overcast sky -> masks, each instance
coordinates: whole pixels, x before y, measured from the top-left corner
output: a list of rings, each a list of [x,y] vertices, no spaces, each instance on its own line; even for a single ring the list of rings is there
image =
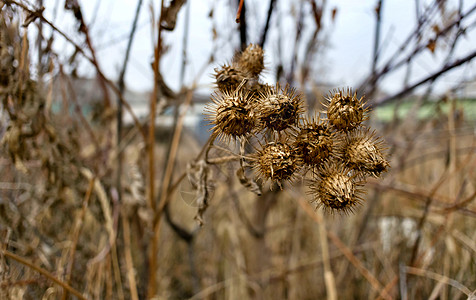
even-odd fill
[[[326,41],[324,50],[313,63],[313,81],[328,83],[336,87],[347,86],[356,86],[370,71],[375,21],[374,10],[377,0],[328,0],[324,18],[324,31],[321,37]],[[210,74],[214,68],[230,59],[234,50],[239,46],[239,34],[234,20],[236,11],[230,4],[236,5],[236,0],[191,0],[190,29],[187,49],[188,57],[186,71],[185,84],[189,85],[198,78],[199,85],[205,88],[210,87],[212,82]],[[91,33],[101,66],[111,79],[117,79],[124,55],[128,36],[137,1],[118,0],[80,1],[86,21],[91,24]],[[314,29],[309,1],[289,0],[279,0],[271,22],[271,30],[265,47],[268,70],[263,79],[269,82],[273,80],[274,57],[280,48],[289,61],[295,34],[295,16],[298,12],[300,5],[305,5],[305,13],[309,15],[304,22],[303,39],[307,39]],[[155,6],[156,15],[161,1],[144,1],[126,77],[126,83],[129,89],[140,91],[151,90],[153,75],[150,65],[153,58],[153,47],[151,29],[151,5]],[[382,62],[394,53],[396,48],[415,27],[415,1],[385,0],[383,8],[382,39],[384,43]],[[178,89],[182,55],[185,12],[185,7],[181,10],[175,32],[165,32],[164,37],[168,50],[162,60],[161,70],[167,83],[174,89]],[[258,42],[264,22],[269,1],[257,0],[246,0],[249,23],[248,33],[250,42]],[[60,5],[54,22],[62,29],[80,40],[70,13],[65,13],[62,8],[64,1],[48,0],[44,2],[46,9],[45,15],[50,19],[54,19],[56,2]],[[441,65],[441,56],[439,50],[434,54],[427,50],[417,61],[413,70],[413,82],[429,74]],[[474,63],[442,78],[438,83],[441,91],[464,77],[473,77]],[[475,49],[475,31],[467,33],[458,45],[454,58],[460,58]],[[396,91],[402,85],[403,71],[385,80],[382,86],[389,92]],[[58,37],[55,48],[67,58],[74,50]],[[94,73],[87,63],[83,63],[80,74],[93,75]],[[213,51],[216,61],[204,69]],[[331,22],[331,8],[337,8],[336,20]],[[213,28],[217,30],[218,38],[213,40]],[[454,0],[450,6],[455,8],[458,1]],[[464,11],[470,6],[466,3]],[[214,16],[209,17],[211,10]]]

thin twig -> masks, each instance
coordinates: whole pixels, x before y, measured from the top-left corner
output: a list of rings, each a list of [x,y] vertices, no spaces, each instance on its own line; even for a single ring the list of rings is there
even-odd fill
[[[291,59],[291,64],[290,69],[286,77],[287,82],[290,84],[293,82],[294,77],[294,73],[297,62],[298,45],[300,40],[301,40],[303,25],[304,19],[304,5],[300,5],[299,12],[298,17],[297,15],[296,34],[293,49]]]
[[[468,297],[471,296],[472,292],[471,290],[459,282],[455,280],[439,274],[426,270],[418,268],[406,266],[405,269],[406,273],[423,277],[426,277],[432,279],[436,281],[446,283],[444,284],[450,285],[457,289]]]
[[[265,43],[268,31],[272,13],[274,9],[276,2],[276,0],[270,0],[267,15],[266,21],[264,27],[262,31],[261,37],[259,45],[263,48]]]
[[[145,140],[146,140],[146,136],[144,130],[143,130],[137,117],[133,111],[131,107],[121,94],[119,90],[114,83],[105,76],[100,69],[95,60],[85,53],[81,46],[76,43],[67,35],[47,19],[40,13],[33,11],[23,4],[18,2],[14,0],[9,0],[4,2],[6,2],[17,5],[30,14],[36,14],[39,19],[46,24],[51,27],[52,30],[56,32],[72,45],[74,46],[77,52],[81,54],[95,67],[98,74],[100,78],[105,81],[116,94],[120,99],[126,109],[131,116],[135,125]]]
[[[131,252],[130,229],[130,225],[128,220],[124,213],[122,213],[123,234],[124,244],[124,257],[126,265],[127,271],[127,278],[129,282],[129,287],[131,295],[131,300],[139,300],[137,289],[137,284],[135,278],[135,271]]]
[[[92,142],[98,152],[100,149],[99,143],[97,138],[89,123],[86,119],[82,111],[81,112],[81,107],[78,101],[76,93],[71,81],[68,79],[63,71],[63,67],[60,63],[60,74],[64,80],[65,80],[68,85],[68,89],[70,92],[70,94],[68,98],[72,100],[74,105],[74,107],[76,114],[80,120],[86,131],[90,137]]]
[[[180,116],[178,120],[172,141],[170,151],[170,156],[167,162],[164,177],[162,183],[162,188],[159,200],[159,206],[155,213],[154,220],[154,224],[159,224],[164,209],[168,202],[170,193],[169,192],[169,186],[170,186],[174,169],[176,156],[177,154],[182,130],[186,112],[191,103],[193,96],[192,90],[188,90],[187,95],[186,101],[184,104],[185,110]]]
[[[354,265],[365,279],[369,282],[373,289],[377,291],[382,298],[387,299],[392,299],[392,298],[377,279],[362,263],[352,252],[339,238],[339,237],[332,232],[327,230],[327,236],[332,242],[347,259]],[[310,204],[303,199],[298,197],[299,204],[312,219],[314,221],[319,224],[321,224],[322,220],[314,211]]]
[[[248,231],[253,237],[258,238],[263,238],[264,234],[265,233],[261,230],[256,229],[255,227],[247,216],[243,209],[241,207],[239,199],[236,191],[232,188],[230,188],[230,194],[232,201],[235,205],[236,211],[240,219],[245,225]]]
[[[428,8],[427,12],[421,17],[421,21],[416,28],[401,45],[395,54],[391,56],[387,63],[382,66],[379,71],[375,72],[375,74],[371,74],[368,78],[364,80],[357,90],[362,90],[367,84],[374,85],[374,81],[381,80],[384,76],[386,74],[399,68],[412,61],[415,56],[427,48],[428,43],[422,43],[415,47],[412,52],[398,61],[396,61],[400,53],[404,53],[405,49],[409,46],[412,39],[418,37],[422,29],[425,22],[429,23],[430,16],[435,10],[439,1],[433,1],[431,6]],[[434,42],[440,37],[446,34],[463,20],[476,11],[476,5],[468,10],[465,14],[461,14],[458,19],[451,23],[441,30],[437,32],[433,40]]]
[[[123,154],[119,147],[121,143],[122,138],[123,124],[123,103],[118,96],[117,103],[117,110],[116,114],[117,122],[117,134],[116,138],[117,158],[116,185],[117,190],[118,194],[118,201],[121,202],[122,196],[122,186],[121,182],[123,161]],[[124,80],[126,72],[133,41],[137,26],[137,24],[143,0],[138,0],[134,18],[131,29],[126,50],[121,72],[120,73],[118,81],[118,86],[120,94],[123,95],[125,88],[125,80]]]
[[[236,23],[240,23],[241,19],[241,15],[244,4],[244,0],[240,0],[240,1],[237,12],[235,20]]]
[[[194,161],[198,161],[206,152],[210,147],[210,146],[214,141],[217,137],[217,133],[213,132],[203,146],[199,153],[195,158]],[[183,179],[187,176],[187,172],[185,170],[177,179],[168,189],[168,193],[169,195],[173,193],[178,186],[179,186]],[[207,162],[210,163],[216,163],[214,162]]]
[[[458,59],[452,63],[443,67],[443,68],[436,72],[413,84],[399,92],[391,96],[382,99],[375,102],[374,107],[387,103],[391,101],[402,97],[412,91],[419,86],[423,84],[436,79],[445,73],[454,68],[458,67],[463,64],[470,61],[476,57],[476,50],[468,55],[462,58]]]
[[[329,250],[327,236],[328,232],[326,228],[326,223],[322,211],[319,211],[321,221],[318,225],[319,229],[319,239],[321,246],[322,258],[324,269],[324,275],[325,283],[327,294],[327,300],[333,300],[338,299],[334,273],[333,273],[330,262]]]
[[[103,92],[104,99],[104,103],[106,108],[110,107],[111,102],[109,96],[109,92],[106,85],[106,81],[102,75],[103,73],[97,59],[95,48],[93,46],[88,27],[84,19],[82,14],[81,7],[77,1],[67,1],[65,4],[65,9],[72,11],[76,19],[80,24],[78,31],[84,34],[86,43],[89,49],[98,77],[99,84]],[[40,17],[41,19],[42,13]]]
[[[1,251],[3,255],[12,259],[36,271],[57,284],[68,291],[72,294],[79,298],[79,299],[86,300],[86,298],[78,291],[65,282],[64,282],[57,278],[52,274],[44,269],[36,265],[17,255],[7,250],[1,250],[0,251]]]
[[[173,220],[170,213],[170,206],[167,204],[164,209],[165,219],[169,225],[177,235],[180,239],[184,240],[186,243],[190,243],[194,240],[195,234],[194,236],[195,231],[190,232],[188,231]]]
[[[375,32],[374,40],[373,57],[372,61],[371,72],[372,76],[375,76],[376,68],[379,56],[380,37],[381,29],[381,22],[382,10],[383,0],[378,0],[378,2],[375,8],[376,19]],[[374,81],[371,90],[374,92],[377,81]]]
[[[149,181],[148,188],[148,204],[154,214],[154,220],[158,212],[155,196],[155,126],[156,104],[159,94],[160,62],[162,50],[162,29],[161,25],[164,17],[165,1],[162,0],[157,32],[157,43],[154,50],[154,60],[153,64],[154,78],[154,85],[153,92],[150,99],[150,111],[148,144],[148,164],[149,162],[148,177]],[[152,223],[153,235],[149,252],[149,268],[147,290],[147,298],[151,299],[156,296],[157,284],[156,276],[158,264],[157,259],[159,232],[160,228],[156,222]]]
[[[71,249],[70,248],[69,263],[66,272],[66,276],[65,276],[67,284],[71,284],[71,274],[74,266],[74,262],[76,250],[84,219],[84,218],[94,186],[95,178],[91,178],[89,181],[89,185],[83,200],[82,207],[81,211],[76,221],[75,227],[73,233]],[[64,291],[62,298],[63,300],[67,299],[68,295],[67,291]]]
[[[239,21],[236,23],[239,23],[240,43],[241,52],[245,50],[247,46],[247,15],[246,10],[247,8],[245,3],[244,0],[241,0],[237,15],[238,18],[239,16]]]

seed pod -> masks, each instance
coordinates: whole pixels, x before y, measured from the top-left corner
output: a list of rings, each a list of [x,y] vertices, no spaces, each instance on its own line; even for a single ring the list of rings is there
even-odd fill
[[[317,167],[322,162],[330,157],[333,147],[335,135],[331,131],[327,124],[315,118],[306,118],[303,124],[299,126],[299,132],[295,140],[294,145],[305,164],[310,166]]]
[[[250,44],[239,56],[237,60],[239,65],[242,70],[254,77],[258,76],[264,68],[264,52],[262,48],[258,45]]]
[[[254,168],[257,173],[257,178],[265,181],[269,179],[279,184],[281,181],[288,180],[292,180],[294,173],[300,168],[301,164],[299,158],[288,143],[284,142],[269,142],[254,154],[253,160]]]
[[[364,107],[365,103],[362,96],[359,100],[356,94],[349,88],[346,90],[337,90],[327,98],[328,102],[327,107],[327,116],[330,124],[338,131],[350,131],[358,127],[363,121],[367,119],[367,113],[368,109]]]
[[[368,129],[361,129],[346,136],[338,152],[340,157],[348,167],[354,170],[359,171],[372,176],[378,177],[389,168],[389,163],[384,154],[385,149],[381,138],[376,136],[375,132],[372,132]]]
[[[302,94],[296,92],[295,88],[290,88],[288,85],[282,90],[277,83],[276,87],[266,89],[260,95],[256,109],[259,122],[262,129],[268,129],[274,131],[282,131],[298,123],[300,115],[303,110],[303,105]]]
[[[241,90],[229,91],[221,92],[217,92],[212,95],[212,104],[206,107],[206,111],[211,125],[214,125],[213,130],[219,134],[223,138],[234,138],[243,137],[253,132],[256,124],[253,107],[254,103],[251,98],[249,92]]]
[[[264,94],[271,88],[269,85],[261,83],[258,80],[254,79],[250,79],[246,84],[245,88],[246,88],[250,91],[251,96],[257,103],[260,102],[260,98],[262,94]]]
[[[314,174],[315,178],[309,182],[310,193],[314,196],[314,200],[318,203],[318,207],[322,207],[329,212],[341,212],[345,214],[354,210],[362,201],[361,195],[364,191],[361,189],[362,183],[355,181],[353,177],[349,176],[350,172],[351,171],[339,164],[333,163],[326,163],[320,170],[319,172]]]
[[[226,65],[226,64],[218,68],[214,69],[215,73],[214,75],[218,89],[222,92],[230,91],[234,91],[241,83],[245,77],[245,76],[241,70],[234,66]]]

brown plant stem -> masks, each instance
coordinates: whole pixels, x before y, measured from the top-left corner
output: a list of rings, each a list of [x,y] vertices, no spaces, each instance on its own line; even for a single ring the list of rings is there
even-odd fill
[[[82,54],[95,68],[100,78],[105,81],[114,92],[120,99],[126,109],[131,116],[135,125],[144,139],[144,141],[147,140],[145,132],[142,127],[137,117],[128,103],[121,94],[119,90],[113,82],[111,81],[104,75],[94,59],[87,55],[80,45],[76,43],[67,35],[47,19],[43,15],[41,11],[33,11],[23,4],[14,0],[8,0],[4,3],[14,4],[21,8],[26,12],[30,14],[35,14],[36,17],[46,24],[51,27],[52,30],[56,32],[72,45],[74,46],[77,52]]]
[[[208,139],[202,148],[197,156],[196,156],[194,161],[198,161],[202,155],[204,155],[213,143],[214,140],[216,139],[217,135],[214,131]],[[168,189],[168,194],[170,195],[179,185],[183,179],[188,175],[184,171]],[[214,162],[209,162],[212,163]]]
[[[32,263],[18,255],[15,254],[7,250],[1,250],[0,251],[1,251],[3,255],[12,259],[23,265],[24,265],[36,271],[57,284],[77,297],[82,300],[86,300],[86,298],[78,291],[72,287],[67,283],[62,281],[54,276],[54,275],[42,268]]]
[[[154,88],[150,98],[150,102],[149,133],[147,141],[148,171],[148,204],[155,216],[157,213],[157,206],[155,200],[155,125],[156,107],[159,90],[158,86],[160,73],[160,60],[162,49],[162,30],[161,25],[164,15],[164,0],[162,0],[159,21],[157,25],[157,43],[154,50],[154,60],[153,64],[154,78]],[[157,282],[156,278],[157,266],[158,238],[158,226],[153,222],[153,235],[149,253],[149,266],[147,290],[147,298],[151,299],[156,296],[156,290]]]
[[[245,50],[247,46],[247,22],[246,5],[244,1],[245,0],[240,0],[239,13],[239,22],[240,44],[241,51]],[[238,18],[238,13],[237,16]]]
[[[391,101],[402,97],[412,91],[419,86],[428,82],[436,79],[450,70],[460,66],[465,63],[470,61],[476,57],[476,50],[468,55],[462,58],[456,60],[452,63],[446,65],[438,71],[430,75],[411,85],[405,88],[401,91],[395,94],[382,99],[375,102],[374,107],[387,103]]]
[[[324,276],[327,294],[327,300],[334,300],[338,299],[334,273],[333,272],[331,267],[327,235],[328,235],[328,231],[326,228],[326,224],[323,213],[320,209],[319,212],[321,223],[318,224],[319,228],[319,239],[321,246],[322,258],[324,269]]]
[[[437,39],[446,35],[451,30],[459,25],[463,20],[476,11],[476,5],[470,8],[466,13],[462,14],[454,21],[450,23],[444,28],[438,31],[433,39],[416,45],[411,53],[397,61],[400,53],[404,53],[404,50],[411,44],[411,40],[419,35],[423,27],[422,24],[425,22],[429,23],[429,14],[433,12],[439,1],[434,1],[428,11],[429,12],[422,17],[422,21],[418,26],[416,30],[410,34],[408,38],[402,43],[399,49],[379,70],[372,74],[361,84],[357,90],[362,90],[366,85],[375,86],[376,81],[380,80],[387,74],[398,69],[403,66],[410,63],[414,58],[418,54],[427,48],[429,42],[436,42]],[[441,74],[436,77],[429,76],[425,82],[434,80],[441,75]],[[382,99],[375,102],[378,105],[389,97]],[[390,101],[395,99],[392,95]],[[445,70],[445,67],[441,68]],[[404,89],[407,89],[406,85]]]
[[[251,235],[255,238],[257,239],[259,238],[263,238],[264,232],[257,229],[255,227],[246,214],[242,207],[241,207],[237,193],[234,189],[230,189],[230,196],[234,205],[235,205],[236,211],[241,221],[245,224],[246,228]],[[232,184],[231,182],[230,185]]]
[[[375,28],[374,44],[373,51],[371,71],[372,76],[375,76],[377,63],[378,62],[379,54],[380,38],[381,28],[381,24],[382,8],[383,0],[378,0],[378,2],[375,8],[376,23]],[[374,92],[376,88],[377,81],[373,81],[372,84],[371,91]]]
[[[241,19],[242,10],[244,5],[244,0],[240,0],[236,16],[235,21],[236,23],[240,23]]]
[[[418,268],[412,267],[407,267],[409,266],[405,267],[405,271],[406,273],[415,275],[425,277],[432,279],[436,281],[442,282],[447,285],[450,285],[454,287],[464,294],[469,297],[472,295],[472,291],[467,287],[455,280],[439,274],[426,270]]]
[[[194,241],[196,234],[198,231],[199,227],[189,232],[183,227],[173,220],[170,211],[170,206],[167,204],[164,210],[165,219],[167,223],[173,230],[179,238],[186,242],[187,246],[189,262],[190,271],[192,279],[193,290],[195,294],[199,292],[200,286],[200,282],[198,273],[195,266],[195,262]]]
[[[71,82],[66,76],[63,71],[63,67],[60,63],[60,74],[66,82],[68,86],[68,90],[70,91],[70,97],[69,97],[73,102],[75,111],[82,124],[90,137],[92,142],[98,151],[100,150],[100,146],[97,138],[93,130],[86,119],[81,110],[81,108],[78,102],[77,96]]]
[[[116,137],[117,161],[116,182],[116,186],[118,193],[118,201],[121,202],[122,196],[122,185],[121,180],[122,176],[123,156],[120,146],[122,138],[123,126],[123,103],[118,96],[117,103],[117,109],[116,116],[117,120]],[[134,18],[131,29],[124,59],[121,72],[120,73],[118,81],[118,88],[121,95],[125,94],[124,93],[125,87],[125,80],[124,80],[131,50],[134,36],[136,31],[137,25],[138,20],[143,0],[138,0]]]
[[[137,284],[135,278],[135,271],[131,252],[131,248],[130,225],[128,220],[124,213],[122,213],[123,234],[124,244],[124,257],[126,265],[127,271],[127,277],[132,300],[139,300],[137,289]]]
[[[76,221],[75,227],[72,234],[72,243],[70,251],[69,259],[69,263],[67,267],[65,278],[67,284],[71,284],[71,274],[74,266],[74,262],[76,250],[84,219],[84,218],[89,202],[94,186],[95,178],[91,178],[89,181],[89,185],[83,200],[82,207],[81,211]],[[67,299],[68,295],[67,289],[63,294],[62,298],[63,300]]]
[[[187,97],[184,106],[184,112],[180,116],[177,122],[173,138],[171,143],[170,154],[165,171],[165,173],[162,184],[162,188],[159,200],[159,207],[155,217],[156,222],[160,222],[160,217],[164,210],[165,206],[168,202],[169,189],[172,178],[175,162],[181,135],[186,112],[191,103],[193,96],[192,90],[187,91]]]
[[[400,53],[404,53],[406,49],[410,46],[413,39],[420,40],[421,32],[424,28],[423,24],[429,23],[432,16],[437,10],[439,1],[433,1],[426,11],[419,19],[417,28],[412,32],[409,35],[404,41],[396,52],[392,55],[385,65],[382,66],[379,71],[372,75],[372,73],[356,90],[361,90],[367,85],[374,86],[373,81],[378,81],[386,74],[399,68],[407,64],[413,60],[414,56],[418,54],[427,48],[427,43],[423,43],[420,45],[415,46],[414,50],[408,55],[397,61]],[[458,20],[449,24],[437,33],[434,39],[435,40],[441,36],[443,36],[447,33],[456,25],[473,12],[476,8],[474,5],[466,14],[461,14]]]
[[[159,206],[154,210],[153,229],[153,234],[151,244],[149,271],[148,298],[154,297],[155,293],[156,278],[155,271],[151,267],[157,268],[157,255],[159,248],[160,230],[161,218],[166,205],[169,199],[169,186],[171,182],[177,152],[184,120],[185,116],[185,113],[179,117],[171,144],[170,153],[162,183],[161,193],[159,197]],[[187,107],[190,105],[192,98],[192,91],[190,90],[187,95],[185,106]],[[153,285],[152,290],[154,294],[150,293],[151,284]]]
[[[87,26],[82,14],[80,5],[75,0],[69,9],[65,3],[65,8],[72,10],[76,19],[80,22],[80,26],[78,31],[83,33],[85,37],[86,43],[91,53],[91,56],[94,62],[95,67],[97,72],[100,86],[103,92],[104,98],[104,103],[106,108],[110,107],[111,103],[108,90],[106,84],[105,77],[99,74],[104,74],[101,69],[99,63],[97,59],[95,48],[93,47],[91,38],[89,32],[88,26]]]
[[[261,47],[262,48],[263,48],[266,41],[267,34],[269,29],[269,26],[271,18],[272,13],[275,7],[277,1],[275,0],[270,0],[267,15],[266,21],[264,27],[262,31],[261,38],[259,44]]]
[[[378,292],[381,297],[385,299],[393,299],[377,279],[362,263],[352,252],[339,238],[339,237],[332,232],[327,230],[327,235],[330,240],[349,261],[361,274],[370,284],[374,290]],[[322,222],[321,218],[316,214],[310,204],[303,199],[298,197],[299,204],[312,219],[314,221],[319,224],[323,223]]]

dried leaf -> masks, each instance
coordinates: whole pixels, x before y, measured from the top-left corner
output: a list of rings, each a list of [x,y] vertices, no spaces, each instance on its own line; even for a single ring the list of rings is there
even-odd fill
[[[337,14],[338,10],[337,7],[335,7],[332,9],[331,16],[332,22],[336,22],[335,21]]]
[[[427,48],[433,53],[435,52],[436,46],[436,40],[430,40],[427,45],[426,48]]]
[[[203,215],[208,207],[209,200],[211,196],[209,188],[211,187],[208,181],[210,171],[208,165],[203,159],[193,164],[189,164],[187,168],[187,175],[190,182],[196,191],[197,213],[194,219],[198,221],[199,225],[202,226],[204,222],[203,221]]]

